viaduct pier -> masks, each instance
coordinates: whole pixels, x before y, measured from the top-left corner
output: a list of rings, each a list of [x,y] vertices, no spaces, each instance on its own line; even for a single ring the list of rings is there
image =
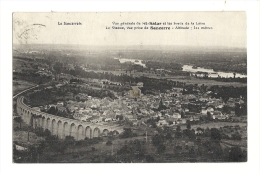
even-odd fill
[[[28,106],[23,102],[24,98],[22,96],[17,98],[17,112],[21,117],[25,123],[32,126],[34,128],[39,127],[50,130],[51,134],[53,135],[57,135],[59,139],[63,139],[67,136],[72,136],[77,140],[84,140],[86,137],[91,138],[103,136],[108,136],[109,133],[115,135],[120,133],[123,131],[122,127],[111,126],[98,124],[89,122],[85,122],[78,120],[61,117],[42,112],[37,111]]]

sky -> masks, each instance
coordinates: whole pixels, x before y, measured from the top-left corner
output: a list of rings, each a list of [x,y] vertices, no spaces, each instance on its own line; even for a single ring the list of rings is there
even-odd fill
[[[13,13],[13,44],[67,44],[86,45],[119,46],[152,45],[191,46],[208,47],[206,46],[217,47],[231,47],[246,48],[246,12],[128,12],[84,13],[61,13],[51,12],[49,13]],[[113,22],[121,23],[124,22],[134,22],[136,25],[131,26],[136,27],[138,22],[156,22],[158,23],[169,22],[173,25],[156,25],[160,27],[170,27],[170,30],[152,30],[148,29],[134,30],[127,30],[124,24],[125,30],[117,29],[112,29]],[[206,26],[214,29],[195,30],[191,22],[205,23],[205,25],[197,25],[197,27]],[[83,25],[58,25],[58,22],[63,24],[65,22],[79,22]],[[178,26],[184,27],[186,26],[191,27],[187,30],[181,29],[172,29]],[[174,23],[183,23],[183,25],[174,25]],[[184,25],[187,21],[190,25]],[[105,28],[110,26],[110,30]],[[145,25],[139,25],[141,28]],[[151,25],[146,25],[150,28]]]

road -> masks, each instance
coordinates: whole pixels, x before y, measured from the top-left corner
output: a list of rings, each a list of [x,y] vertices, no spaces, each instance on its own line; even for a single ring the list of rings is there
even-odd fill
[[[38,87],[40,85],[36,85],[36,86],[29,88],[19,93],[14,96],[13,95],[13,99],[14,99],[21,94],[25,92]]]

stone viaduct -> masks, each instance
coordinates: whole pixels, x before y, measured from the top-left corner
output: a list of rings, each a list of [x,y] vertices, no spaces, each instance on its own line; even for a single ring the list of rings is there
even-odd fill
[[[60,139],[64,139],[66,135],[67,136],[72,136],[77,140],[84,140],[86,137],[91,138],[102,136],[107,136],[109,132],[115,135],[120,133],[124,130],[123,129],[119,127],[103,125],[98,124],[89,122],[85,122],[73,119],[70,119],[53,115],[42,112],[37,111],[31,108],[25,104],[23,102],[24,97],[18,97],[17,102],[17,112],[21,117],[25,123],[32,125],[33,128],[37,127],[41,127],[45,130],[46,129],[50,130],[52,135],[57,135]],[[36,115],[37,118],[32,118],[33,115]]]

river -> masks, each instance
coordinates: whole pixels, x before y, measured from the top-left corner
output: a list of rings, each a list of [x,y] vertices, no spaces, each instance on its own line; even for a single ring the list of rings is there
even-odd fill
[[[227,78],[234,77],[233,72],[220,72],[222,71],[217,72],[212,69],[209,69],[198,67],[196,69],[192,68],[194,66],[188,65],[183,65],[183,69],[182,71],[190,72],[194,73],[197,72],[206,72],[208,73],[208,77],[215,78],[217,78],[219,76],[223,78]],[[117,59],[121,62],[119,63],[124,63],[129,62],[146,67],[146,65],[141,61],[143,60],[134,59],[120,58],[116,58],[116,57],[113,59]],[[247,78],[247,75],[244,74],[236,73],[236,78],[240,77],[241,78]],[[202,73],[201,77],[205,76]],[[201,76],[199,75],[198,75],[196,76]]]
[[[183,71],[191,72],[195,73],[196,72],[206,72],[208,73],[208,77],[215,78],[217,78],[219,74],[219,76],[225,78],[229,78],[234,76],[233,73],[234,72],[217,72],[212,69],[207,69],[199,67],[195,68],[197,69],[191,68],[194,66],[188,65],[183,65]],[[241,78],[245,78],[248,76],[243,74],[237,73],[236,74],[236,78],[240,77]]]
[[[143,62],[142,64],[142,60],[134,59],[119,58],[114,58],[114,59],[118,59],[120,62],[121,63],[131,62],[132,63],[143,66],[143,67],[147,67],[146,66]]]

